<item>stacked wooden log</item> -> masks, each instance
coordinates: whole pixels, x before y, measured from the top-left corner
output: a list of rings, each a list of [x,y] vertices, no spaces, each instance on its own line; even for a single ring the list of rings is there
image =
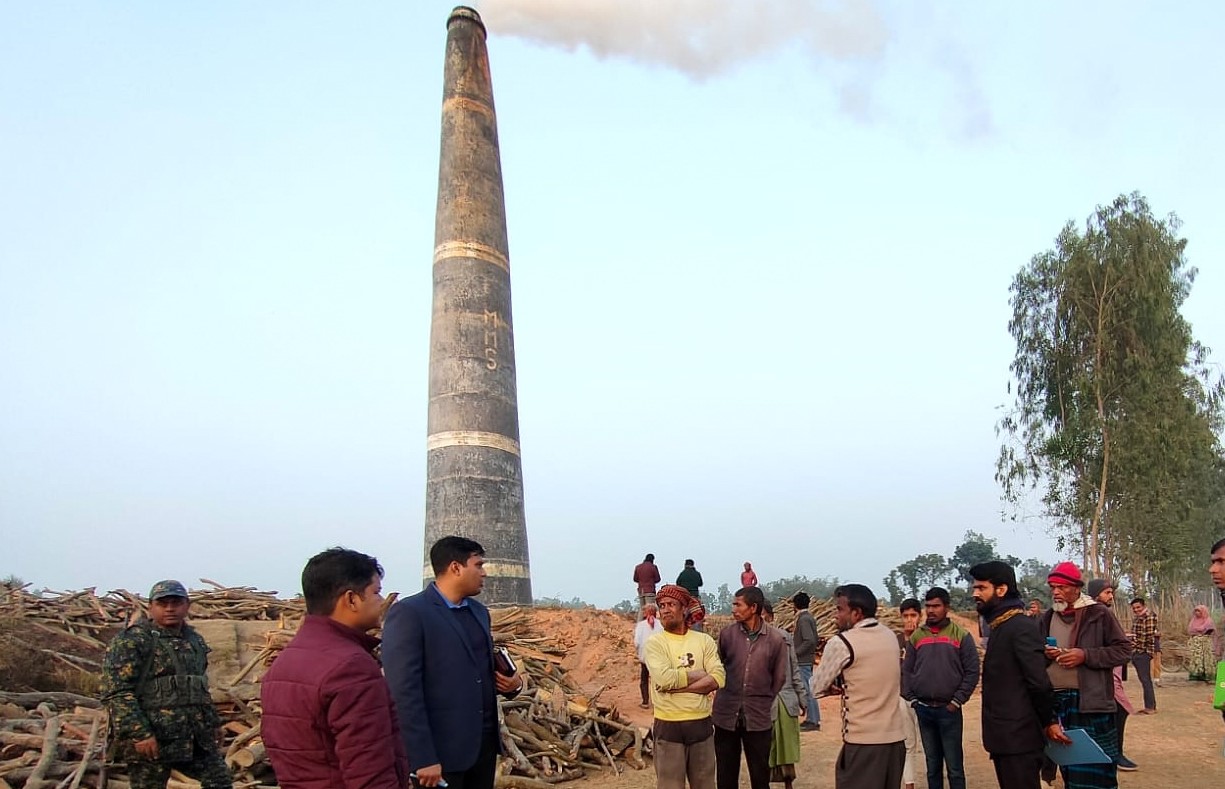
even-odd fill
[[[498,768],[498,785],[504,789],[537,789],[584,775],[586,769],[621,771],[625,765],[641,770],[652,748],[650,730],[626,721],[614,706],[598,699],[604,689],[588,694],[575,684],[562,666],[566,651],[545,634],[537,632],[531,609],[501,608],[491,611],[495,642],[511,653],[525,679],[525,689],[514,700],[501,700],[503,756]],[[105,714],[96,700],[71,693],[0,694],[0,789],[23,787],[101,787],[127,789],[121,765],[110,767],[110,775],[101,775],[107,728]],[[275,783],[260,735],[261,712],[256,681],[293,637],[305,612],[301,599],[283,600],[250,587],[228,587],[203,579],[212,589],[191,592],[193,618],[279,620],[279,626],[265,633],[265,642],[237,675],[213,686],[213,701],[225,724],[224,754],[238,787],[271,786]],[[74,638],[95,650],[106,647],[103,641],[145,608],[145,600],[123,589],[98,596],[93,588],[80,592],[31,594],[24,589],[8,590],[0,603],[0,618],[16,619],[36,630]],[[170,786],[183,789],[200,785],[182,775],[173,777]],[[101,670],[98,661],[75,665],[82,670]]]
[[[817,626],[818,638],[823,642],[834,636],[838,631],[835,619],[836,605],[833,599],[812,599],[808,609],[812,614]],[[794,631],[796,612],[792,598],[785,598],[778,601],[773,601],[775,624],[789,631]],[[896,608],[880,605],[877,612],[877,619],[883,624],[898,632],[902,630],[900,611]],[[733,621],[730,616],[722,615],[706,617],[705,632],[716,638],[720,629],[731,625]]]

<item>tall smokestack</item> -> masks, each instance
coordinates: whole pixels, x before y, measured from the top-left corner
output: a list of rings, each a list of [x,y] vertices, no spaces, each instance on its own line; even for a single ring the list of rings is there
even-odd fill
[[[424,577],[434,578],[427,551],[438,538],[452,534],[473,538],[485,547],[487,576],[482,597],[487,603],[532,605],[532,598],[523,498],[511,305],[510,276],[503,187],[485,28],[476,10],[460,6],[449,17],[445,60],[440,165],[433,267],[433,301],[430,348]]]

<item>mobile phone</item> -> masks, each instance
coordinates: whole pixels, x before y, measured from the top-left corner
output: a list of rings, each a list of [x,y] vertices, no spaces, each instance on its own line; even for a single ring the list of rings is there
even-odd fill
[[[419,787],[423,786],[419,782],[416,771],[409,774],[409,775],[414,787]],[[446,789],[449,785],[445,780],[440,778],[439,782],[436,786],[440,789]]]
[[[517,671],[517,667],[507,648],[496,646],[493,651],[494,666],[497,673],[510,677],[514,675]]]
[[[1052,636],[1048,636],[1046,639],[1046,643],[1047,647],[1053,648],[1057,648],[1058,646],[1056,638]]]

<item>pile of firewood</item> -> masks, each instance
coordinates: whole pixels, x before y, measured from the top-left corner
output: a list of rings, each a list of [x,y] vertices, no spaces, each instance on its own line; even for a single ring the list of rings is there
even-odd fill
[[[613,706],[599,701],[600,691],[588,695],[571,680],[562,666],[565,653],[550,637],[535,631],[531,609],[502,608],[491,611],[495,643],[508,649],[525,680],[525,689],[513,700],[500,700],[503,722],[500,733],[505,753],[498,767],[498,786],[504,789],[537,789],[582,776],[587,768],[620,772],[624,765],[641,770],[652,747],[649,729],[628,723]],[[95,699],[68,693],[0,693],[0,789],[76,789],[81,786],[127,789],[121,765],[103,766],[107,728],[105,713]],[[193,618],[279,620],[279,626],[264,634],[265,642],[235,676],[213,684],[213,701],[224,722],[224,756],[235,777],[235,786],[247,788],[275,785],[262,740],[258,679],[292,638],[305,613],[302,599],[282,600],[249,587],[228,587],[203,579],[213,589],[191,592]],[[79,592],[31,594],[22,588],[5,591],[0,601],[0,618],[18,619],[38,630],[75,639],[96,649],[106,647],[99,637],[107,637],[140,614],[147,602],[124,589],[98,596],[93,588]],[[66,655],[80,671],[100,671],[100,664]],[[183,775],[172,776],[171,787],[186,789],[200,785]]]
[[[836,606],[833,599],[812,599],[809,608],[817,625],[818,637],[822,643],[834,636],[838,631],[835,619]],[[794,632],[796,611],[791,597],[773,602],[775,625]],[[878,609],[876,618],[884,625],[898,632],[902,631],[902,622],[899,609],[882,605]],[[733,621],[729,615],[707,616],[705,623],[705,632],[716,638],[721,629],[731,625]]]

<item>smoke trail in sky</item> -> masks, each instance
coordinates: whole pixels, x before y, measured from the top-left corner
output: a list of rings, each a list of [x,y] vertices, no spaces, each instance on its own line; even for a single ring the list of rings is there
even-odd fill
[[[600,58],[618,59],[675,69],[698,81],[715,77],[745,63],[797,50],[821,65],[842,111],[863,122],[876,116],[875,85],[883,71],[888,49],[897,44],[896,32],[880,8],[881,0],[482,0],[479,10],[493,35],[504,35],[570,50],[585,48]],[[931,65],[951,81],[957,135],[972,138],[991,133],[991,113],[965,58],[955,48],[937,56]],[[914,26],[910,19],[911,41],[931,32]]]
[[[599,57],[614,57],[675,68],[697,79],[715,76],[741,63],[795,46],[815,56],[842,60],[875,59],[882,55],[889,36],[883,20],[870,3],[851,0],[772,0],[766,3],[749,0],[485,0],[479,9],[493,32],[571,49],[586,46]]]

